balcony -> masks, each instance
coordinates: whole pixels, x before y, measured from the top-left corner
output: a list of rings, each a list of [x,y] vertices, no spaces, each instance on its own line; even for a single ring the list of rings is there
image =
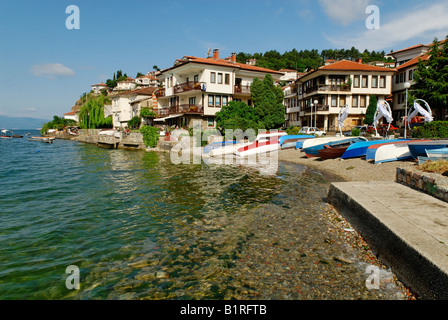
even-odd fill
[[[160,88],[158,89],[154,92],[154,93],[157,98],[164,97],[165,97],[165,88]]]
[[[194,82],[190,81],[190,82],[185,83],[174,86],[174,94],[178,94],[191,91],[205,91],[205,83],[199,82]]]
[[[234,93],[237,94],[245,95],[249,95],[251,94],[251,90],[250,86],[246,86],[236,85],[234,87]]]
[[[311,87],[305,90],[305,94],[310,94],[316,92],[350,92],[352,87],[348,84],[333,85],[323,84],[319,84],[319,85]]]
[[[183,105],[171,106],[169,109],[169,113],[172,114],[197,114],[202,115],[203,113],[203,107],[199,105],[195,105],[185,104],[187,105]]]
[[[305,113],[311,113],[312,110],[313,114],[315,112],[328,112],[329,110],[329,105],[325,105],[319,104],[317,106],[317,111],[316,109],[315,107],[311,108],[311,106],[304,108]]]

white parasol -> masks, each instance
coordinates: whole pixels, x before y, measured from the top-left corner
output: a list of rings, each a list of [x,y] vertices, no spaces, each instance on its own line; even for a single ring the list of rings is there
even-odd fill
[[[425,101],[421,99],[416,99],[414,102],[413,108],[414,108],[407,118],[408,126],[411,126],[409,125],[413,117],[414,117],[418,114],[420,114],[424,116],[425,120],[425,122],[432,122],[434,118],[431,114],[431,110],[429,104]],[[418,101],[422,101],[425,105],[426,109],[421,106],[418,102]]]
[[[387,132],[388,130],[389,132],[390,125],[393,120],[391,109],[389,104],[385,101],[378,101],[377,106],[376,115],[374,119],[374,123],[376,135],[378,136],[377,128],[376,128],[380,119],[384,117],[388,124]]]
[[[345,120],[348,116],[350,107],[347,105],[346,105],[341,108],[341,109],[338,116],[338,126],[342,137],[342,130],[343,124]]]

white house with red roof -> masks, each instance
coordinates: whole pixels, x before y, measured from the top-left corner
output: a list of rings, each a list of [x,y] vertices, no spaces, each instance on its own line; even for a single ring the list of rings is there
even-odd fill
[[[154,87],[158,86],[159,82],[157,78],[153,75],[148,74],[146,75],[140,76],[135,78],[135,84],[140,87],[146,87],[150,86]]]
[[[124,80],[120,81],[117,82],[117,85],[114,90],[119,90],[117,91],[126,90],[132,90],[136,88],[137,86],[135,79],[129,77]]]
[[[322,130],[333,132],[338,131],[338,115],[342,107],[346,105],[350,105],[350,111],[343,130],[349,130],[354,126],[362,124],[367,108],[369,104],[371,95],[376,95],[378,100],[386,100],[390,95],[392,91],[392,77],[396,71],[395,69],[379,67],[366,64],[363,64],[361,60],[355,62],[346,60],[341,60],[330,63],[308,73],[301,77],[297,80],[298,88],[298,107],[293,109],[299,114],[295,115],[291,112],[286,116],[294,119],[298,118],[297,124],[301,126],[314,126],[314,124]]]
[[[162,124],[175,125],[182,127],[191,127],[191,121],[197,119],[202,121],[203,128],[215,128],[215,114],[231,101],[242,101],[252,106],[250,87],[254,78],[264,79],[266,74],[270,74],[276,82],[284,74],[281,72],[246,64],[236,62],[236,54],[232,53],[230,57],[224,59],[219,57],[219,50],[215,49],[212,57],[203,58],[191,56],[185,56],[181,59],[176,60],[172,67],[162,70],[158,77],[164,88],[157,91],[158,101],[158,111],[159,118],[154,120]]]
[[[98,84],[95,84],[91,85],[91,90],[95,93],[99,94],[103,89],[107,89],[107,85],[102,82]]]
[[[110,113],[112,114],[114,128],[126,128],[129,120],[136,116],[140,114],[141,107],[146,105],[141,104],[141,102],[150,99],[151,103],[155,98],[155,87],[147,87],[142,89],[132,90],[128,90],[117,93],[110,95],[111,101],[112,101]]]

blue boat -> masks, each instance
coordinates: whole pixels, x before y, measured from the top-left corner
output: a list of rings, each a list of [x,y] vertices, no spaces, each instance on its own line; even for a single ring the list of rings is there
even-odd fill
[[[293,140],[297,141],[303,139],[314,138],[314,136],[306,135],[285,135],[287,136],[283,136],[279,137],[279,142],[281,146],[282,146],[284,142],[293,142]],[[292,141],[287,141],[287,140],[291,140]]]
[[[427,150],[427,153],[428,157],[436,157],[446,159],[448,158],[448,149],[446,146],[445,148],[435,149]]]
[[[340,140],[328,142],[303,149],[303,152],[305,152],[308,158],[313,157],[319,157],[319,150],[323,150],[325,146],[336,147],[344,146],[346,145],[350,145],[361,142],[366,142],[367,140],[366,138],[362,137],[347,137],[347,139]]]
[[[408,146],[411,154],[414,159],[418,159],[419,156],[423,157],[427,157],[427,153],[426,150],[428,150],[444,148],[448,147],[448,140],[435,140],[437,141],[421,142],[409,143],[409,145]]]
[[[365,156],[369,147],[376,144],[381,144],[394,142],[405,141],[410,140],[408,139],[384,139],[382,140],[377,140],[360,142],[353,144],[350,146],[348,148],[341,158],[341,159],[345,159]]]

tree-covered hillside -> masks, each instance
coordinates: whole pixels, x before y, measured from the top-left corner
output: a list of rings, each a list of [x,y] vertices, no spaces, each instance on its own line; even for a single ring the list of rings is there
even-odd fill
[[[341,60],[344,59],[353,61],[358,59],[362,59],[364,63],[375,61],[390,61],[385,58],[386,53],[384,51],[380,52],[370,51],[366,50],[362,52],[353,47],[350,49],[331,49],[319,51],[315,49],[313,50],[304,50],[298,51],[295,49],[286,52],[282,54],[275,50],[268,51],[263,54],[261,53],[255,53],[253,54],[241,52],[237,54],[237,62],[244,63],[251,59],[256,59],[256,65],[258,66],[275,70],[286,69],[296,70],[300,72],[316,68],[323,65],[327,59]]]

